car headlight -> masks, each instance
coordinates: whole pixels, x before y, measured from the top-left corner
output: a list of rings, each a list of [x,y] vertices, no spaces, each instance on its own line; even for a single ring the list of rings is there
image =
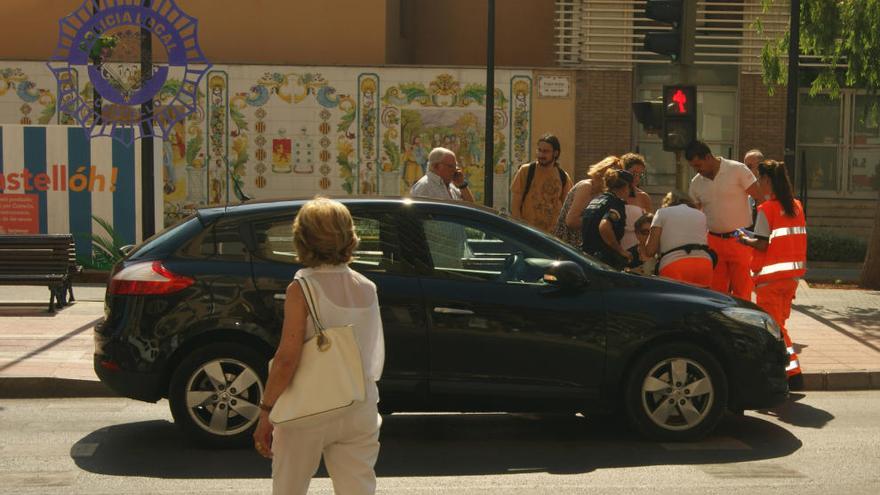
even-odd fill
[[[722,313],[726,316],[734,320],[748,325],[760,327],[766,330],[777,340],[782,340],[781,330],[771,316],[764,312],[746,308],[734,307],[722,308]]]

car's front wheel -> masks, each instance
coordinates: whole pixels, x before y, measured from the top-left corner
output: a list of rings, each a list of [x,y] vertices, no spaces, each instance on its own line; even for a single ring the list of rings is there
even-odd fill
[[[169,393],[171,411],[176,424],[188,435],[201,444],[212,447],[241,447],[251,444],[251,435],[259,416],[259,403],[262,398],[266,376],[266,360],[257,352],[240,344],[216,343],[199,348],[182,360],[172,376]]]
[[[627,382],[624,401],[629,420],[641,434],[654,439],[664,441],[689,441],[701,438],[714,429],[726,409],[728,387],[724,370],[714,356],[698,346],[687,343],[673,343],[659,346],[647,352],[637,359]]]

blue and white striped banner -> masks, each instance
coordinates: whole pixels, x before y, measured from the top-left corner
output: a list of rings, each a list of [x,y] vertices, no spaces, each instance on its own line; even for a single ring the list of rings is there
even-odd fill
[[[0,129],[0,195],[20,195],[37,196],[38,233],[72,233],[76,237],[77,257],[89,258],[91,254],[91,242],[87,235],[93,233],[106,237],[106,232],[92,219],[92,215],[107,221],[125,243],[137,244],[142,240],[141,142],[126,146],[120,140],[107,137],[87,139],[81,127],[2,125]],[[163,224],[163,213],[161,177],[153,176],[155,224],[159,229]],[[161,139],[155,139],[153,156],[162,159]],[[160,164],[154,169],[162,170]]]

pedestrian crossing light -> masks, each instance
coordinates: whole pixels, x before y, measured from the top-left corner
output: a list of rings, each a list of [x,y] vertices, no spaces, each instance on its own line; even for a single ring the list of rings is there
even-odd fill
[[[662,132],[663,126],[663,102],[659,99],[656,101],[641,101],[632,103],[632,109],[637,121],[641,124],[645,133],[658,135]]]
[[[684,150],[688,144],[696,139],[696,125],[697,109],[696,86],[690,85],[668,85],[663,87],[662,118],[663,122],[662,131],[663,150],[668,151],[677,151]]]
[[[696,0],[647,0],[645,7],[645,17],[663,25],[669,25],[665,29],[646,32],[643,45],[645,50],[670,57],[670,61],[685,64],[691,64],[693,60],[693,53],[696,6]]]

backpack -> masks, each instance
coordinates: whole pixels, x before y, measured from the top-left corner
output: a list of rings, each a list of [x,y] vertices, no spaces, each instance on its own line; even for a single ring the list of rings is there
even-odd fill
[[[528,169],[525,186],[522,194],[520,206],[520,213],[522,213],[522,208],[534,178],[537,162],[532,162],[528,164]],[[562,168],[557,165],[553,165],[557,168],[563,192],[564,191],[564,187],[567,181],[568,175]],[[561,195],[560,199],[564,201],[564,196]]]

